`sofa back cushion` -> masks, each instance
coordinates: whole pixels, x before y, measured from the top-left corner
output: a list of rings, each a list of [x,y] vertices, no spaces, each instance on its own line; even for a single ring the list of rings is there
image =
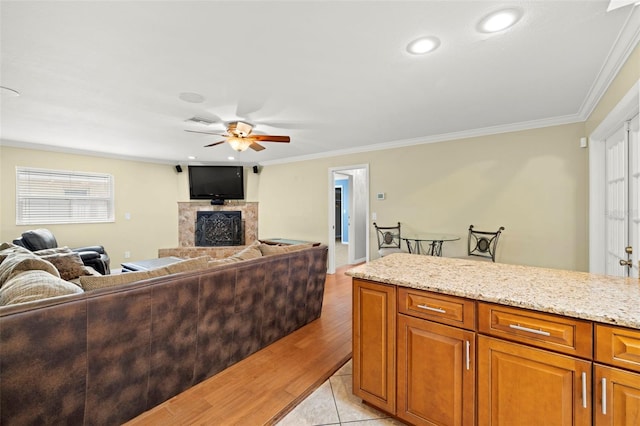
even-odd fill
[[[0,289],[0,306],[29,302],[42,299],[81,293],[84,291],[78,286],[53,275],[48,272],[41,270],[31,270],[18,273],[5,282]]]
[[[313,246],[313,243],[306,243],[304,244],[287,245],[283,245],[263,244],[259,245],[259,249],[263,256],[268,256],[273,255],[293,252],[305,249]]]
[[[9,253],[0,265],[0,289],[12,277],[22,272],[33,270],[41,270],[50,273],[53,277],[61,278],[55,266],[46,260],[40,258],[31,253],[26,253],[19,251],[14,251],[16,252]]]

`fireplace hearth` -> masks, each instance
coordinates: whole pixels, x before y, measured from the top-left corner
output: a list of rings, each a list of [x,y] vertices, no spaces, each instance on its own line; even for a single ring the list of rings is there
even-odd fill
[[[195,246],[227,246],[244,245],[244,230],[241,211],[198,211],[195,229]]]

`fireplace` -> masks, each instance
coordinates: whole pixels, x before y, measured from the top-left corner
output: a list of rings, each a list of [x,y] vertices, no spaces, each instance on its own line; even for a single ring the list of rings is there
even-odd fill
[[[198,211],[195,229],[195,246],[227,246],[244,245],[244,230],[241,211]]]

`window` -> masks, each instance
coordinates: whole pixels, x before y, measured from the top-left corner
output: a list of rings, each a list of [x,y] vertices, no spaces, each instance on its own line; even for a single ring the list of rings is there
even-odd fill
[[[106,174],[16,167],[16,225],[84,223],[114,222],[114,212],[113,176]]]

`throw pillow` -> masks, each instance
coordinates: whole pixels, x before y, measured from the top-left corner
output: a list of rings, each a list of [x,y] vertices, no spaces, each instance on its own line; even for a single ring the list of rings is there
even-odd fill
[[[313,246],[313,244],[309,243],[307,244],[285,245],[280,246],[278,245],[260,244],[259,249],[263,256],[267,256],[298,251],[308,248]]]
[[[247,260],[262,257],[262,253],[259,248],[261,243],[259,241],[255,241],[255,242],[229,257],[238,260]]]
[[[162,268],[149,271],[126,272],[119,274],[96,276],[80,276],[80,283],[86,292],[87,291],[117,286],[160,276],[166,275]]]
[[[29,302],[42,299],[72,294],[78,294],[83,292],[81,288],[73,284],[63,280],[43,270],[32,270],[21,272],[11,277],[0,289],[0,305],[6,305]]]
[[[56,267],[62,279],[69,281],[84,275],[90,275],[86,270],[79,254],[71,251],[67,253],[48,254],[40,257],[49,261]]]
[[[10,253],[0,265],[0,288],[13,276],[25,271],[32,270],[40,270],[45,271],[57,278],[60,278],[58,271],[53,264],[37,256],[30,252],[26,253],[15,251],[17,252]]]

